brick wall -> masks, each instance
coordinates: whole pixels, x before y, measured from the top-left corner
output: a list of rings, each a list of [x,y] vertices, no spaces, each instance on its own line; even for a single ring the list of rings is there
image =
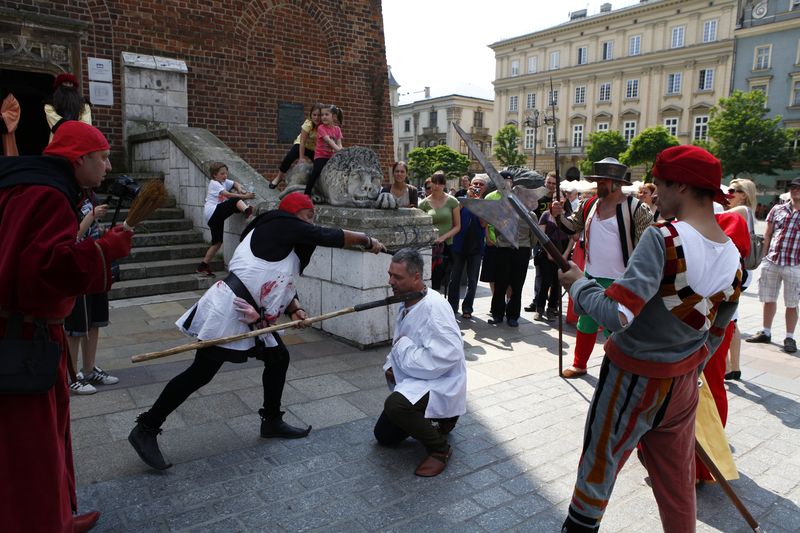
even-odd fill
[[[198,3],[185,0],[0,0],[0,8],[73,19],[90,23],[81,44],[84,93],[88,98],[88,80],[85,73],[87,56],[112,59],[114,67],[114,107],[94,107],[95,124],[108,135],[116,155],[122,154],[121,52],[131,52],[170,57],[186,61],[188,69],[189,126],[209,129],[258,171],[271,177],[289,145],[277,143],[277,102],[303,103],[307,108],[315,101],[334,103],[343,108],[345,115],[343,130],[345,145],[364,145],[376,150],[385,168],[392,162],[392,144],[387,71],[380,0],[206,0]]]

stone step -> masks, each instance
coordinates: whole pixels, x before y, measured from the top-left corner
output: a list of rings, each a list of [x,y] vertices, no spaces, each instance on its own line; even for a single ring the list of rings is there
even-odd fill
[[[193,229],[193,224],[191,220],[183,218],[185,219],[149,219],[139,224],[136,228],[136,233],[140,234],[181,231]]]
[[[148,220],[175,219],[181,219],[185,216],[182,208],[176,207],[173,206],[169,207],[161,207],[148,218]],[[118,218],[120,222],[126,219],[129,210],[126,208],[121,208]],[[109,221],[113,213],[113,209],[108,216]]]
[[[174,260],[194,258],[198,263],[202,259],[210,244],[200,241],[195,243],[179,244],[168,246],[139,246],[132,248],[131,254],[128,257],[121,260],[120,264],[155,261]]]
[[[194,274],[196,269],[202,258],[202,254],[198,256],[182,259],[172,259],[141,262],[135,262],[125,263],[120,265],[120,273],[121,281],[127,281],[147,278],[151,279],[161,277]],[[215,271],[221,271],[225,269],[225,265],[222,259],[218,258],[211,262],[211,268]]]
[[[138,233],[133,236],[133,246],[169,246],[179,244],[185,244],[203,242],[202,232],[194,229],[188,230],[154,233]]]
[[[114,284],[109,294],[109,299],[116,300],[127,298],[166,294],[176,292],[204,290],[211,286],[214,282],[223,279],[228,273],[220,271],[215,278],[193,274],[187,274],[121,281]]]
[[[98,194],[97,197],[99,203],[107,203],[109,206],[109,214],[107,218],[110,221],[116,207],[117,197],[111,197],[110,201],[108,195]],[[177,204],[176,199],[172,196],[168,196],[159,210],[166,208],[176,208]],[[127,214],[130,202],[125,201],[120,211],[119,220],[124,220],[124,216],[127,216]],[[157,212],[149,218],[157,218]]]

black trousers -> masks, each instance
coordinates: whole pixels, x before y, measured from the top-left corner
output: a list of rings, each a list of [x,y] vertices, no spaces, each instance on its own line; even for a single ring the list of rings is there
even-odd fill
[[[398,444],[410,436],[421,442],[429,453],[446,453],[449,447],[447,437],[439,432],[432,424],[432,420],[425,418],[425,414],[430,394],[426,394],[413,405],[400,392],[392,392],[385,401],[384,408],[374,428],[374,436],[379,443],[386,446],[390,446]],[[452,417],[449,421],[456,422],[459,417]]]
[[[531,253],[531,247],[521,247],[517,249],[511,248],[497,248],[495,252],[496,256],[495,286],[491,304],[490,312],[493,318],[500,320],[504,319],[519,319],[521,308],[521,297]],[[512,290],[511,298],[505,303],[506,291],[509,286]]]
[[[322,171],[329,160],[329,158],[317,158],[313,160],[313,169],[311,174],[308,179],[304,193],[309,196],[312,194],[314,186],[316,182],[320,176]]]
[[[219,350],[231,351],[223,348],[212,347],[197,350],[193,363],[183,372],[172,379],[166,386],[150,410],[142,414],[141,421],[151,427],[160,427],[169,415],[176,409],[193,393],[211,381],[225,361],[224,353]],[[262,382],[264,393],[263,407],[258,413],[265,418],[275,418],[280,416],[281,399],[289,363],[289,352],[279,339],[279,346],[262,349],[263,356],[258,356],[264,363]]]
[[[295,161],[299,159],[300,155],[300,144],[294,144],[287,153],[279,166],[279,170],[284,173],[288,172],[291,166]],[[314,150],[306,148],[304,150],[304,155],[309,159],[313,161],[314,155]]]
[[[537,266],[537,273],[541,271],[541,287],[535,298],[534,305],[537,312],[543,313],[545,310],[545,303],[547,303],[547,307],[555,312],[558,308],[558,302],[560,295],[560,287],[558,284],[558,268],[557,264],[547,258],[542,258]]]

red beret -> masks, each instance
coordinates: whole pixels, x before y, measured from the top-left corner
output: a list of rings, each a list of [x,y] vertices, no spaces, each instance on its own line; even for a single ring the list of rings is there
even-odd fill
[[[668,148],[659,153],[654,164],[652,171],[653,176],[660,179],[689,185],[700,189],[715,190],[716,194],[714,200],[724,205],[728,204],[727,199],[720,189],[722,170],[720,161],[707,151],[697,146],[689,145],[681,145]]]
[[[281,201],[278,207],[279,209],[289,213],[294,214],[303,209],[314,209],[314,206],[310,198],[305,194],[298,192],[293,192],[284,197]]]
[[[80,157],[88,153],[110,149],[109,143],[100,131],[95,127],[80,121],[66,121],[57,129],[50,144],[43,151],[44,155],[64,157],[73,163]]]
[[[733,242],[739,251],[740,255],[745,258],[750,254],[750,237],[747,223],[743,217],[739,214],[734,212],[725,212],[715,215],[718,223],[725,233]]]
[[[79,88],[79,83],[77,79],[73,74],[67,73],[62,73],[57,76],[54,82],[53,89],[55,90],[64,83],[71,83],[75,88]]]

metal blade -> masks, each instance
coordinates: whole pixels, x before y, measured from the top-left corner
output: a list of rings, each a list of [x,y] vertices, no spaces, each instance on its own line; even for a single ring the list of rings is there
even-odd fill
[[[518,197],[524,206],[528,208],[529,211],[537,211],[539,200],[547,194],[547,187],[540,187],[536,189],[530,189],[518,186],[513,189],[513,193]]]
[[[516,247],[518,232],[519,217],[509,202],[501,200],[496,200],[473,199],[459,198],[462,205],[480,218],[492,225],[496,231],[503,235],[507,241],[511,243]]]
[[[454,122],[452,124],[457,132],[464,141],[470,151],[486,172],[505,201],[510,192],[505,183],[503,178],[479,148],[475,144],[470,135],[465,132],[459,125]]]

